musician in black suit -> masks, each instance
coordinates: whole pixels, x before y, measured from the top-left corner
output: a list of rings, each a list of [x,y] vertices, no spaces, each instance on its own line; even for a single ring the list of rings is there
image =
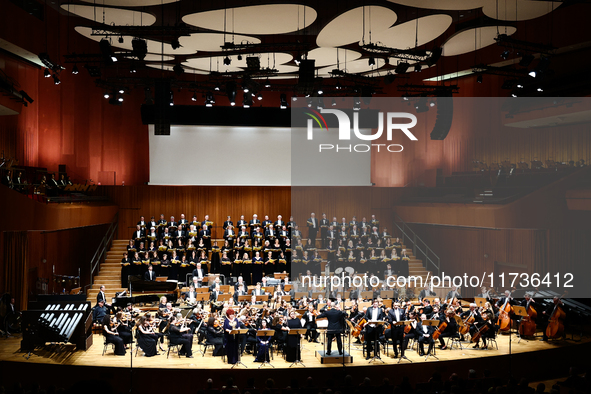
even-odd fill
[[[174,216],[171,216],[168,225],[169,228],[174,228],[178,227],[178,222],[176,222]]]
[[[192,272],[193,277],[199,278],[198,279],[199,284],[200,283],[204,281],[207,275],[207,268],[203,268],[201,264],[202,263],[197,263],[195,268]]]
[[[285,221],[282,220],[282,215],[278,215],[277,217],[277,221],[274,224],[275,229],[279,230],[282,229],[283,226],[287,226]]]
[[[319,225],[318,219],[315,218],[315,213],[311,213],[311,217],[307,220],[307,224],[309,232],[308,233],[308,237],[312,242],[313,247],[315,247],[315,243]]]
[[[184,230],[189,224],[189,223],[187,219],[186,219],[184,214],[181,214],[181,217],[178,223]]]
[[[327,318],[328,322],[327,333],[327,350],[326,355],[331,355],[331,347],[333,338],[336,337],[336,339],[339,355],[343,354],[341,334],[343,333],[345,313],[341,311],[340,305],[338,305],[334,308],[328,309],[316,317],[317,319],[322,318]]]
[[[400,348],[401,352],[401,357],[404,357],[404,349],[403,345],[404,333],[404,325],[394,325],[395,323],[407,320],[406,319],[406,315],[403,309],[400,308],[400,302],[395,302],[392,309],[387,313],[386,321],[392,322],[391,335],[395,357],[396,359],[398,356],[398,350],[397,341],[399,341]]]
[[[314,306],[312,304],[308,304],[308,311],[304,313],[302,318],[304,321],[304,326],[307,330],[305,337],[309,342],[318,342],[317,338],[318,338],[319,334],[317,330],[316,317],[317,312],[314,310]]]
[[[365,336],[366,346],[367,351],[366,354],[366,359],[370,359],[370,353],[374,350],[374,354],[376,357],[379,353],[379,341],[377,344],[377,348],[373,349],[374,342],[379,336],[381,332],[383,327],[381,325],[367,324],[365,327],[366,332]],[[378,306],[378,301],[379,300],[375,299],[372,306],[367,309],[366,316],[367,321],[383,321],[386,316],[385,315],[383,309]]]
[[[14,187],[12,177],[12,171],[10,170],[8,170],[2,178],[2,184],[6,186],[11,189]]]
[[[265,294],[265,290],[261,288],[261,284],[259,283],[257,283],[256,288],[252,290],[252,292],[251,294],[256,296],[260,296]]]
[[[239,296],[243,296],[248,295],[245,283],[241,283],[237,289],[234,293],[233,297],[236,304],[239,302]]]
[[[105,289],[106,289],[104,285],[101,285],[99,291],[97,295],[97,305],[102,301],[106,304],[104,305],[109,305],[111,304],[107,304],[106,299],[105,293]]]
[[[419,349],[419,356],[425,355],[424,346],[425,342],[429,344],[427,355],[433,350],[434,344],[433,335],[436,329],[437,328],[433,326],[423,325],[422,322],[427,319],[426,315],[422,313],[421,318],[421,323],[418,324],[416,331],[418,337]]]
[[[147,281],[155,281],[156,277],[156,275],[154,271],[153,272],[153,267],[151,263],[150,265],[149,263],[147,272],[144,275],[144,280]]]
[[[321,235],[321,238],[323,243],[323,247],[325,247],[327,242],[326,241],[329,222],[325,213],[323,213],[319,223]]]
[[[419,300],[421,300],[421,301],[426,297],[432,297],[436,296],[436,293],[430,290],[429,287],[430,286],[425,286],[425,287],[419,294]]]
[[[191,304],[195,304],[196,302],[196,298],[197,292],[196,294],[195,286],[192,284],[190,284],[189,289],[188,291],[183,293],[184,298],[187,303]]]
[[[260,227],[260,220],[258,220],[258,216],[257,214],[253,214],[253,219],[249,222],[249,226],[251,230],[251,234],[253,232],[255,228]]]
[[[230,226],[232,226],[233,227],[234,225],[231,219],[231,215],[230,217],[228,214],[226,222],[225,220],[223,224],[223,229],[225,230]]]

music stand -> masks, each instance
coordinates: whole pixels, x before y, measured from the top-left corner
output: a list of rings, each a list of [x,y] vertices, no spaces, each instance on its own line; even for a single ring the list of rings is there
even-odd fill
[[[483,307],[484,309],[485,304],[487,301],[487,299],[483,297],[476,297],[474,298],[474,302],[477,306],[478,307]]]
[[[263,337],[267,338],[268,337],[272,337],[275,333],[275,331],[270,329],[265,329],[267,330],[258,330],[257,333],[257,337]],[[274,367],[270,362],[266,360],[266,356],[265,359],[262,364],[257,368],[260,369],[265,365],[267,364],[274,368]],[[272,351],[273,350],[269,349],[270,356],[272,355]],[[271,343],[269,339],[269,344],[271,347]]]
[[[238,338],[236,336],[236,335],[247,334],[249,330],[250,329],[244,328],[246,329],[235,329],[231,330],[229,334],[234,336],[234,338],[238,344]],[[241,362],[241,352],[238,345],[238,357],[237,362],[230,368],[232,369],[238,365],[242,365],[246,368],[248,368],[246,365]]]
[[[521,306],[514,305],[513,308],[514,315],[522,317],[528,317],[528,315],[525,307]],[[517,335],[519,338],[519,340],[518,342],[519,344],[522,338],[519,332],[519,327],[517,330]]]
[[[411,321],[402,321],[398,322],[392,323],[393,326],[405,326],[411,323]],[[405,359],[411,363],[413,363],[413,361],[409,359],[404,355],[401,355],[400,360],[399,358],[398,364],[403,360],[401,359]],[[404,339],[403,342],[401,344],[401,351],[404,350]],[[395,347],[396,345],[393,340],[393,346]]]
[[[439,320],[423,320],[421,323],[428,326],[438,327],[440,323]],[[435,355],[435,340],[431,337],[434,343],[432,348],[430,345],[431,351],[428,351],[425,357],[426,362],[429,356],[436,358],[435,359],[439,360]]]
[[[238,302],[250,301],[252,297],[251,295],[239,295],[238,298]]]
[[[378,345],[379,335],[376,334],[374,340],[374,357],[369,360],[369,363],[371,363],[378,360],[382,362],[383,363],[385,363],[381,358],[379,354],[379,349]],[[387,322],[383,321],[370,321],[365,325],[367,326],[371,324],[378,326],[384,325]]]
[[[295,365],[300,364],[305,368],[306,366],[302,363],[301,358],[301,347],[300,349],[301,343],[301,339],[302,338],[298,337],[298,351],[296,355],[296,361],[295,361],[288,367],[291,367]],[[299,329],[291,329],[288,333],[288,335],[302,335],[306,333],[307,329],[303,328]]]
[[[225,302],[229,301],[229,300],[232,296],[233,295],[229,294],[225,293],[227,294],[218,294],[217,301],[218,302]]]
[[[268,301],[269,297],[269,296],[265,294],[266,295],[260,295],[256,296],[256,302],[261,302],[261,303],[265,301]]]

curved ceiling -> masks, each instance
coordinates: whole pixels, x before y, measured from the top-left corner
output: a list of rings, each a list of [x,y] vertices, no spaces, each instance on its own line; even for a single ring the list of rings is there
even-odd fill
[[[506,21],[520,21],[534,19],[549,13],[562,4],[562,2],[544,1],[514,0],[502,0],[504,1],[489,0],[484,6],[482,10],[485,15],[491,18]]]
[[[182,21],[190,25],[210,30],[232,32],[240,34],[258,34],[262,35],[273,34],[283,34],[297,31],[312,24],[316,20],[317,14],[313,8],[307,6],[292,4],[270,4],[268,5],[258,5],[208,11],[191,14],[183,16]]]
[[[139,7],[154,6],[173,3],[181,0],[101,0],[100,4],[103,5],[125,7]],[[96,0],[80,0],[89,3],[96,3]]]
[[[423,17],[397,25],[381,32],[374,33],[372,36],[372,42],[381,44],[388,47],[401,49],[412,48],[423,45],[432,41],[441,35],[448,29],[452,22],[452,18],[448,15],[444,14],[432,15]]]
[[[360,58],[361,54],[358,52],[346,49],[336,48],[316,48],[308,53],[307,59],[315,59],[315,66],[320,67],[337,64],[337,57],[339,63],[343,64],[346,62],[352,61]]]
[[[442,56],[451,56],[460,55],[480,49],[496,43],[495,38],[499,33],[504,34],[511,35],[515,33],[517,29],[512,26],[488,26],[472,29],[464,30],[454,35],[447,40],[443,46]]]
[[[99,23],[103,23],[107,25],[113,25],[146,26],[154,25],[156,19],[153,15],[149,13],[117,8],[111,8],[107,7],[86,5],[66,4],[62,4],[61,8],[73,14]]]
[[[323,28],[318,35],[316,42],[319,47],[337,47],[361,41],[365,38],[365,42],[370,42],[370,32],[377,33],[384,31],[396,23],[397,17],[395,12],[385,7],[379,6],[367,6],[365,7],[359,7],[341,14],[336,17]]]

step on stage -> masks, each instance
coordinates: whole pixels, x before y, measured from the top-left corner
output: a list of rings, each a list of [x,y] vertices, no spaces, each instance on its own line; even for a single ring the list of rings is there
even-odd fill
[[[345,350],[343,355],[339,355],[338,351],[332,351],[330,355],[326,355],[325,350],[319,350],[314,353],[316,353],[316,357],[320,362],[322,364],[349,364],[353,363],[353,356],[347,352]]]

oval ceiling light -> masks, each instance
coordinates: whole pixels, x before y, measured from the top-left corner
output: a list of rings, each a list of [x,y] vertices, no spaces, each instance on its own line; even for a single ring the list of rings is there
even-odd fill
[[[381,32],[372,33],[372,41],[377,42],[384,46],[391,48],[405,49],[423,45],[435,39],[444,33],[448,29],[452,22],[451,16],[443,14],[438,15],[432,15],[418,18],[418,44],[414,45],[417,41],[417,19],[409,21],[393,27]]]
[[[62,4],[61,8],[73,14],[99,23],[103,23],[107,25],[112,25],[123,26],[127,25],[132,26],[149,26],[154,24],[156,19],[153,15],[149,13],[117,8],[112,8],[99,6],[68,4]],[[103,17],[103,11],[104,13],[104,20]]]
[[[319,47],[337,47],[361,41],[364,36],[364,13],[365,15],[365,42],[369,44],[369,32],[378,33],[386,30],[392,26],[397,21],[397,16],[395,12],[385,7],[379,6],[367,6],[353,9],[339,15],[325,26],[318,35],[316,42]]]
[[[316,20],[317,14],[313,8],[306,6],[294,4],[269,4],[265,5],[248,6],[215,10],[191,14],[183,16],[182,21],[190,25],[210,30],[232,32],[240,34],[258,34],[262,35],[273,34],[283,34],[297,31],[309,26]],[[232,41],[230,36],[226,41]]]
[[[461,31],[455,34],[448,39],[443,46],[442,56],[453,56],[468,53],[496,43],[495,39],[498,34],[502,34],[511,35],[515,33],[517,29],[512,26],[487,26],[474,29],[469,29]]]

